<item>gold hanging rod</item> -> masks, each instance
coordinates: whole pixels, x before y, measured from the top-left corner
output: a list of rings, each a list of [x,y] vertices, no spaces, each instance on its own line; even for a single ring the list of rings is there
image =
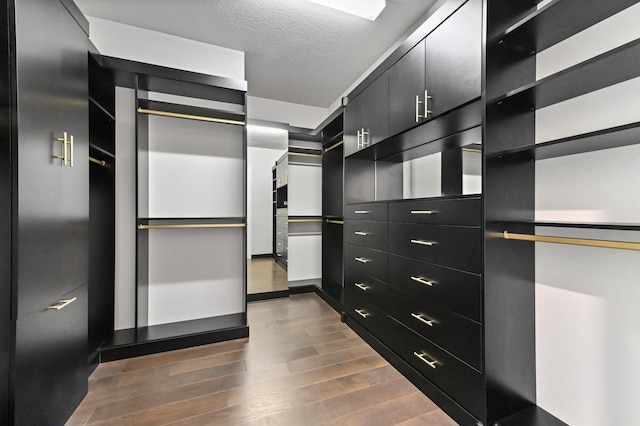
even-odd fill
[[[179,224],[169,225],[171,224],[163,225],[149,225],[139,224],[138,227],[139,230],[159,229],[192,229],[215,228],[236,228],[245,227],[245,223],[231,223],[229,224]]]
[[[320,219],[291,219],[287,221],[290,223],[307,223],[322,222],[322,220]]]
[[[97,164],[103,167],[107,166],[106,165],[106,163],[104,160],[100,160],[93,157],[89,156],[89,161],[93,163]]]
[[[503,238],[509,240],[515,240],[537,242],[555,243],[573,245],[618,249],[640,251],[640,243],[606,240],[585,239],[581,238],[560,237],[510,233],[507,231],[503,231]]]
[[[481,149],[473,148],[468,148],[462,147],[463,151],[478,153],[482,153],[482,151]]]
[[[342,145],[343,145],[344,141],[342,140],[341,140],[330,147],[325,149],[325,153],[330,151]]]
[[[296,156],[317,157],[321,157],[323,155],[319,154],[315,154],[301,153],[290,152],[287,154],[291,155]]]
[[[155,115],[169,117],[187,119],[209,122],[225,124],[240,125],[245,125],[244,121],[226,119],[211,117],[202,116],[187,114],[169,112],[147,109],[139,107],[137,111],[143,114]]]
[[[334,220],[328,219],[327,218],[326,223],[332,224],[336,224],[343,225],[344,223],[344,221],[340,220]]]

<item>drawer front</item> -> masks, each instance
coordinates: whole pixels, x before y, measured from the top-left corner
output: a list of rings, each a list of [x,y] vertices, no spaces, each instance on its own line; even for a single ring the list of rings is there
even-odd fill
[[[481,372],[482,366],[482,325],[434,305],[425,302],[399,290],[392,289],[389,293],[389,301],[387,305],[387,314],[422,336],[446,350],[458,358]]]
[[[481,209],[482,207],[480,198],[462,198],[460,199],[437,199],[414,201],[397,202],[389,204],[389,221],[396,222],[419,223],[451,225],[481,226]]]
[[[387,282],[388,278],[388,256],[386,252],[384,252],[372,249],[349,244],[344,244],[345,262],[345,266],[355,269],[381,281]]]
[[[346,313],[375,336],[385,343],[385,331],[388,327],[389,320],[387,316],[377,309],[360,299],[350,291],[345,291],[344,296],[344,308]]]
[[[345,219],[365,220],[382,221],[388,221],[388,203],[366,203],[364,204],[356,204],[346,205],[344,209],[344,215]]]
[[[345,276],[344,283],[345,291],[351,291],[355,297],[368,303],[384,311],[386,304],[388,292],[388,286],[384,283],[366,275],[366,274],[351,268],[346,267],[345,270]]]
[[[425,301],[442,306],[477,322],[482,322],[482,279],[480,275],[465,272],[395,255],[389,255],[389,284]]]
[[[405,256],[428,262],[476,273],[482,273],[482,261],[481,252],[482,246],[481,229],[468,227],[432,225],[396,223],[389,223],[389,249],[391,253]]]
[[[353,244],[385,251],[387,251],[388,243],[388,235],[387,231],[388,227],[387,222],[383,222],[362,220],[346,220],[344,226],[344,241]]]
[[[397,322],[390,320],[385,325],[387,329],[384,334],[388,340],[388,345],[400,356],[454,399],[462,406],[478,418],[482,418],[483,396],[483,383],[482,374],[457,359],[427,340],[421,337],[409,329]]]

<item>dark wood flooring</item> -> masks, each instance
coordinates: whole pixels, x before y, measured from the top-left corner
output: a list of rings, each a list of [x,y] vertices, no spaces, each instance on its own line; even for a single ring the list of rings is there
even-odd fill
[[[451,426],[456,424],[344,324],[340,322],[339,315],[315,294],[298,294],[288,298],[249,303],[248,314],[251,334],[250,338],[101,364],[90,377],[89,393],[66,425],[284,425],[289,426],[334,425],[416,425]]]

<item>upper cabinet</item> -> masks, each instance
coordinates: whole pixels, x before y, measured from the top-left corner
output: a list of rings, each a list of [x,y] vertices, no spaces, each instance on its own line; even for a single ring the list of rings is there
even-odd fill
[[[482,4],[481,0],[470,0],[426,37],[426,82],[425,91],[426,103],[422,104],[423,108],[420,112],[422,119],[426,119],[437,116],[481,96],[481,62]]]
[[[468,0],[439,24],[435,25],[432,31],[389,68],[373,83],[347,105],[345,112],[345,156],[416,126],[423,122],[443,114],[480,97],[481,91],[482,0]]]
[[[345,155],[348,155],[360,149],[370,146],[387,138],[389,134],[389,129],[388,125],[389,83],[388,74],[386,71],[353,100],[349,102],[348,107],[345,112],[344,125],[344,133]]]

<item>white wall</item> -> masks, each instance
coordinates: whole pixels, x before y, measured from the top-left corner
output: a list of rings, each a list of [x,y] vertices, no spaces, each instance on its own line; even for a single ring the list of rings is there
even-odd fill
[[[158,65],[241,80],[245,78],[244,52],[234,50],[141,28],[93,17],[88,15],[91,31],[90,39],[103,55],[111,56]]]
[[[318,166],[293,164],[289,160],[288,167],[288,212],[289,216],[322,216],[322,168]]]
[[[640,366],[637,361],[640,345],[640,311],[636,303],[640,298],[640,254],[619,250],[547,244],[536,244],[536,321],[537,401],[540,406],[568,424],[583,426],[637,424],[637,403],[640,392]],[[639,171],[640,146],[631,146],[536,162],[536,220],[552,220],[640,223]],[[536,112],[536,138],[538,142],[637,121],[640,113],[637,95],[640,91],[640,78]],[[640,18],[640,4],[627,12],[538,55],[538,78],[542,77],[640,36],[637,23]],[[638,232],[547,228],[537,227],[536,234],[639,241]]]
[[[325,108],[304,105],[262,98],[252,96],[248,96],[247,101],[247,111],[249,119],[255,119],[288,124],[289,126],[315,129],[332,112]]]

